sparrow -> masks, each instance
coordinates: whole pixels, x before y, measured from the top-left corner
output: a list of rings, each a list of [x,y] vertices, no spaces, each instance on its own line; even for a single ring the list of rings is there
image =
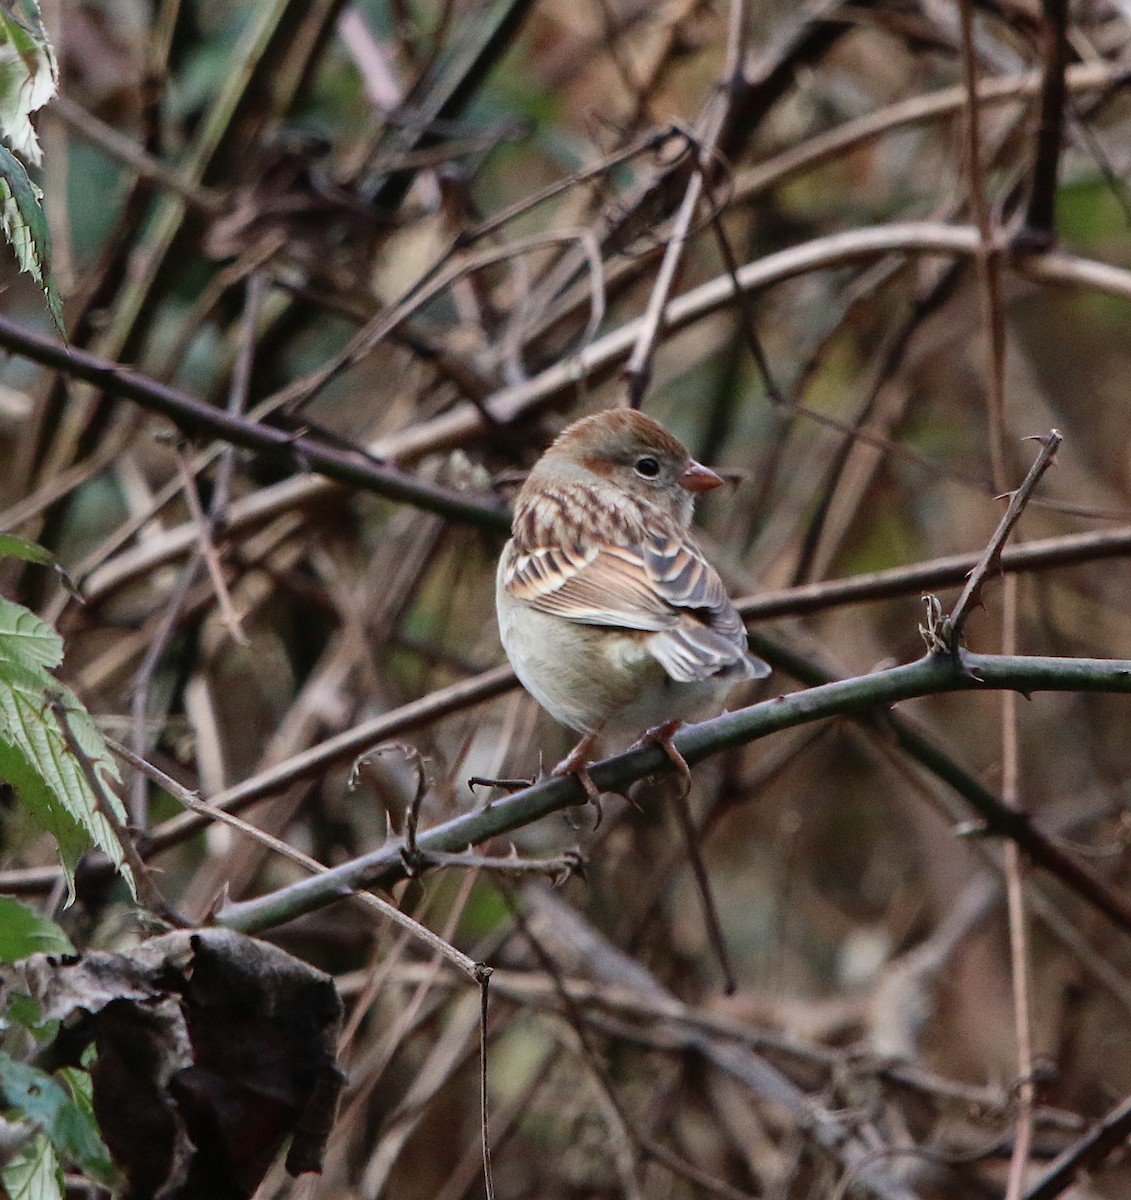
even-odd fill
[[[684,446],[656,421],[634,410],[613,410],[582,418],[565,429],[532,468],[515,501],[511,536],[498,560],[496,606],[501,642],[518,679],[539,704],[559,722],[583,736],[554,774],[576,774],[595,803],[600,794],[589,778],[587,758],[598,735],[645,734],[639,741],[660,743],[686,779],[688,768],[669,739],[681,723],[717,712],[737,681],[768,677],[771,666],[748,652],[746,629],[721,580],[689,534],[695,497],[722,484],[718,474],[694,460]]]

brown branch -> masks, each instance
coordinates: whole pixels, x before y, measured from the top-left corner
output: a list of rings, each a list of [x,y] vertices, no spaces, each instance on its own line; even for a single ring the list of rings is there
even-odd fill
[[[1041,439],[1041,450],[1020,487],[1013,493],[1006,511],[993,535],[973,569],[964,589],[949,616],[947,623],[952,646],[957,645],[970,612],[980,602],[981,592],[989,574],[1000,562],[1005,543],[1025,508],[1037,484],[1054,459],[1063,437],[1055,428]]]
[[[1022,225],[1011,238],[1011,248],[1021,252],[1043,252],[1056,243],[1055,218],[1055,201],[1062,142],[1067,91],[1066,86],[1068,0],[1042,0],[1045,20],[1045,49],[1040,98],[1040,110],[1029,194]]]
[[[811,170],[877,137],[918,124],[941,120],[961,110],[969,97],[966,88],[960,84],[919,96],[911,97],[813,136],[737,173],[734,179],[732,204],[742,204],[754,199],[803,172]],[[1011,103],[1039,93],[1041,86],[1041,74],[1032,72],[978,80],[976,95],[981,107]],[[1068,91],[1091,92],[1124,86],[1128,76],[1128,68],[1125,64],[1100,61],[1074,65],[1067,70],[1065,80]]]
[[[978,253],[977,229],[924,222],[865,227],[816,239],[743,265],[738,274],[739,285],[747,292],[759,291],[804,274],[896,254],[966,258]],[[590,386],[602,380],[630,352],[640,326],[634,320],[526,381],[497,391],[484,402],[495,422],[502,425],[532,415],[559,401],[585,380]],[[375,457],[408,464],[426,455],[468,443],[490,432],[477,405],[465,402],[442,415],[376,441],[367,448]],[[1131,270],[1053,251],[1045,255],[1017,260],[1013,265],[1021,277],[1057,286],[1086,288],[1131,301]],[[250,524],[258,524],[334,491],[335,483],[327,479],[291,478],[232,504],[227,529],[234,531]],[[192,548],[195,539],[191,525],[167,533],[156,548],[138,547],[89,577],[86,594],[95,599],[133,577]],[[733,281],[727,273],[670,301],[662,327],[669,336],[733,303]],[[499,529],[506,525],[501,510],[492,520]]]
[[[651,378],[652,363],[665,310],[701,198],[709,188],[708,173],[718,168],[714,158],[734,101],[745,85],[743,60],[748,32],[747,0],[730,0],[725,58],[721,85],[711,97],[699,122],[702,132],[695,140],[696,161],[673,225],[640,326],[639,336],[623,372],[629,408],[639,408]]]
[[[977,564],[979,555],[947,556],[904,567],[897,567],[850,577],[745,596],[735,602],[745,620],[758,620],[824,611],[844,605],[881,600],[963,583]],[[1066,567],[1113,557],[1131,557],[1131,525],[1119,529],[1042,539],[1007,548],[1002,552],[999,565],[1003,573],[1027,572]]]
[[[1086,1135],[1061,1154],[1039,1180],[1024,1193],[1024,1200],[1053,1200],[1064,1193],[1084,1173],[1095,1169],[1124,1144],[1131,1132],[1131,1097],[1127,1097],[1113,1109]]]
[[[220,196],[202,187],[194,180],[182,177],[178,172],[150,154],[140,145],[84,108],[66,94],[55,95],[46,111],[47,117],[54,117],[111,158],[130,167],[136,175],[175,195],[205,215],[215,216],[224,210],[224,202]]]
[[[247,420],[205,403],[181,391],[83,350],[73,349],[0,316],[0,347],[96,386],[108,394],[130,401],[145,409],[165,416],[186,433],[221,439],[302,471],[312,470],[333,481],[410,504],[478,527],[503,531],[509,529],[509,517],[498,504],[478,501],[458,491],[425,481],[395,467],[380,464],[362,456],[335,449],[304,436]]]

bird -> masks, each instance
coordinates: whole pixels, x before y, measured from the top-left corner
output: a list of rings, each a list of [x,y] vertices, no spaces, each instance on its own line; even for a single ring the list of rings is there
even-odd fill
[[[748,651],[746,629],[720,578],[690,535],[695,498],[724,483],[718,474],[693,459],[681,442],[655,420],[633,409],[614,409],[581,418],[565,428],[532,468],[515,500],[510,538],[500,556],[496,579],[496,610],[501,643],[520,683],[553,718],[582,736],[574,748],[551,774],[576,774],[600,814],[599,791],[588,776],[589,755],[598,737],[642,736],[636,744],[659,743],[689,783],[688,766],[669,739],[681,724],[719,711],[736,683],[768,677],[771,666]]]

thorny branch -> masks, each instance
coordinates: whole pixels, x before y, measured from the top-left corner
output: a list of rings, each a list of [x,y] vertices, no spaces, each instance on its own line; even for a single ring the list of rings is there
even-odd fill
[[[922,695],[959,690],[1006,688],[1026,694],[1046,690],[1131,692],[1131,661],[988,656],[964,653],[960,664],[933,654],[908,665],[783,696],[680,730],[671,741],[689,765],[773,732],[835,715],[854,715]],[[229,905],[216,915],[219,922],[244,933],[266,928],[334,901],[354,886],[388,886],[406,873],[399,845],[394,843],[310,880],[257,899]],[[587,800],[583,786],[573,777],[553,777],[481,809],[455,818],[418,835],[417,844],[423,851],[460,851]],[[1027,815],[984,800],[977,814],[986,822],[986,832],[1015,841],[1034,860],[1131,936],[1131,904],[1102,885],[1089,870],[1037,830]],[[640,779],[672,768],[660,747],[642,747],[592,765],[590,776],[601,791],[621,791]]]
[[[1021,485],[1011,497],[1006,511],[981,556],[972,570],[965,586],[947,619],[945,637],[952,649],[962,638],[964,626],[970,612],[980,601],[981,592],[990,573],[999,566],[1005,543],[1025,508],[1039,480],[1054,460],[1063,437],[1056,429],[1040,439],[1041,450]]]

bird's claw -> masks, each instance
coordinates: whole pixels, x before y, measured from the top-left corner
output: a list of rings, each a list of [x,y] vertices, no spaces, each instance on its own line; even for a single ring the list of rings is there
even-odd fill
[[[687,796],[691,787],[691,775],[689,765],[671,739],[684,722],[679,719],[674,719],[649,728],[629,749],[637,749],[649,746],[659,746],[672,764],[680,778],[682,786],[681,796]]]
[[[596,814],[594,829],[600,826],[603,815],[601,800],[601,792],[590,776],[588,768],[590,764],[588,757],[596,735],[588,735],[583,737],[568,755],[551,770],[550,775],[556,777],[573,775],[580,782],[585,792],[587,801],[594,806]]]

